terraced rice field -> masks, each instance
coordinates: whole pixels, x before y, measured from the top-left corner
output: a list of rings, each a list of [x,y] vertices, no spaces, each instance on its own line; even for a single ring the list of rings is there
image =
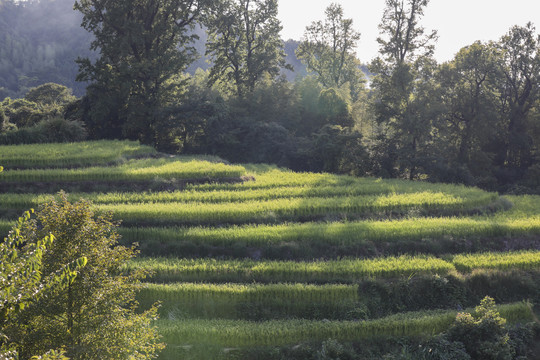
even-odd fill
[[[111,212],[123,223],[119,229],[124,244],[138,243],[143,256],[126,265],[125,272],[140,267],[154,271],[139,296],[141,306],[148,306],[158,300],[162,301],[161,318],[157,323],[168,347],[159,358],[224,359],[251,359],[261,349],[295,346],[332,339],[368,344],[375,339],[418,338],[440,333],[451,324],[459,308],[473,307],[486,295],[494,296],[508,322],[522,322],[532,319],[531,305],[540,301],[540,196],[504,196],[462,186],[308,173],[297,173],[267,165],[231,165],[212,157],[169,157],[133,142],[98,141],[73,144],[28,146],[0,146],[0,163],[5,169],[0,175],[0,235],[5,236],[19,213],[53,198],[57,189],[64,189],[72,201],[84,198],[92,201],[96,213]]]

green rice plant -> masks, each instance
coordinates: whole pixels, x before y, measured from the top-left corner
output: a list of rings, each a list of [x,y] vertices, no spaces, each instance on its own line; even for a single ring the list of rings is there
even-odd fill
[[[349,312],[353,311],[358,301],[358,286],[335,284],[314,285],[298,283],[292,284],[284,283],[264,285],[260,284],[210,284],[190,283],[156,284],[149,283],[144,287],[137,297],[142,307],[147,307],[159,300],[161,304],[160,311],[164,316],[180,316],[188,318],[218,318],[241,319],[278,317],[287,318],[297,317],[322,318],[343,317]]]
[[[248,173],[252,174],[255,180],[240,184],[194,184],[187,187],[191,190],[208,191],[229,190],[264,189],[294,187],[303,187],[307,189],[314,190],[318,188],[347,187],[365,188],[364,194],[408,193],[428,191],[433,192],[442,192],[455,194],[458,196],[466,196],[472,192],[481,193],[485,193],[485,191],[475,188],[461,185],[447,184],[438,184],[423,182],[419,182],[396,179],[384,179],[368,177],[364,177],[360,178],[351,176],[321,173],[295,172],[265,165],[244,165]]]
[[[360,244],[368,242],[393,242],[429,239],[435,239],[447,237],[460,238],[470,238],[477,237],[492,238],[504,236],[510,236],[540,234],[540,217],[525,221],[519,220],[499,222],[493,219],[458,218],[423,218],[394,220],[320,223],[291,223],[275,225],[255,225],[233,226],[220,228],[194,227],[185,228],[179,227],[121,228],[120,231],[126,241],[143,243],[149,241],[163,243],[188,242],[196,244],[205,244],[215,246],[227,246],[238,245],[251,246],[274,245],[295,242],[293,243],[345,245]]]
[[[0,145],[0,163],[8,169],[13,167],[22,168],[37,168],[50,167],[48,168],[100,165],[115,163],[131,157],[139,157],[155,155],[157,152],[152,147],[141,145],[137,142],[129,141],[105,140],[63,144],[41,144],[19,145]]]
[[[275,283],[286,282],[331,283],[350,283],[362,278],[381,277],[385,278],[407,276],[414,274],[446,274],[454,269],[453,264],[438,258],[427,256],[400,256],[369,259],[343,259],[328,261],[298,262],[294,261],[219,260],[211,259],[142,258],[134,260],[125,267],[126,271],[138,268],[143,268],[153,272],[152,281],[157,282],[249,282],[253,281]]]
[[[494,253],[494,252],[478,254],[462,254],[454,256],[452,262],[459,271],[468,272],[478,269],[488,269],[507,270],[511,269],[532,270],[538,270],[540,267],[540,251],[536,250],[531,251],[524,251],[512,252]]]
[[[290,223],[274,225],[249,225],[214,228],[210,227],[159,227],[143,228],[139,227],[121,228],[120,231],[127,241],[143,243],[152,241],[164,244],[182,242],[215,246],[257,246],[290,243],[348,245],[375,242],[417,241],[427,239],[454,238],[489,238],[540,235],[540,196],[510,197],[515,204],[511,210],[488,215],[461,217],[426,218],[422,217],[393,220],[374,221],[370,220],[350,222]]]
[[[395,194],[376,196],[367,196],[328,198],[304,198],[282,199],[263,201],[251,201],[228,203],[148,203],[143,205],[139,204],[117,204],[97,205],[99,211],[113,212],[117,218],[122,219],[129,224],[201,224],[263,222],[290,219],[307,219],[332,215],[338,216],[342,215],[365,216],[380,213],[405,212],[409,210],[416,210],[431,213],[438,213],[445,212],[450,213],[466,211],[492,202],[496,198],[491,194],[483,199],[470,200],[455,197],[449,194],[424,192],[409,194]]]
[[[484,253],[465,255],[457,255],[447,261],[442,259],[423,255],[413,256],[385,257],[369,259],[341,259],[337,260],[304,262],[300,261],[271,261],[237,260],[193,259],[161,258],[141,258],[133,260],[126,266],[125,270],[143,268],[154,273],[153,282],[249,282],[253,281],[275,283],[284,282],[331,283],[350,283],[365,278],[385,278],[406,277],[411,275],[434,274],[444,275],[456,269],[467,272],[483,269],[518,270],[536,271],[540,270],[540,251],[532,250],[518,252],[496,253]]]
[[[458,311],[426,311],[422,312],[403,313],[375,320],[361,321],[321,321],[299,320],[276,320],[264,322],[254,322],[238,320],[206,320],[202,319],[186,320],[161,320],[157,322],[158,329],[165,342],[171,346],[201,344],[216,345],[228,347],[278,346],[291,345],[309,341],[321,341],[331,338],[340,341],[358,341],[379,338],[417,337],[438,334],[448,329],[455,319]],[[501,315],[510,323],[533,320],[533,314],[529,303],[515,303],[497,307]]]
[[[263,188],[259,189],[241,188],[234,190],[212,190],[206,191],[190,190],[153,192],[149,191],[141,192],[76,193],[69,194],[69,200],[74,201],[84,198],[98,204],[121,204],[191,202],[216,203],[255,201],[264,201],[289,198],[298,198],[357,197],[365,195],[386,195],[378,201],[381,203],[399,200],[397,197],[412,193],[413,189],[405,188],[400,189],[401,193],[388,194],[375,183],[370,186],[356,185],[325,186],[311,187],[306,186]],[[8,194],[0,194],[0,203],[2,208],[19,209],[23,210],[29,207],[35,207],[54,196],[43,194]],[[453,192],[448,195],[458,199],[466,199],[466,201],[479,207],[497,199],[496,195],[473,189],[467,191]],[[442,196],[440,191],[433,196]]]
[[[244,176],[245,170],[242,166],[194,160],[189,158],[184,159],[176,157],[168,159],[152,159],[130,160],[118,166],[112,167],[93,167],[73,169],[42,169],[20,170],[8,170],[0,173],[0,182],[68,182],[91,181],[148,181],[158,179],[189,179],[212,178],[230,178]]]

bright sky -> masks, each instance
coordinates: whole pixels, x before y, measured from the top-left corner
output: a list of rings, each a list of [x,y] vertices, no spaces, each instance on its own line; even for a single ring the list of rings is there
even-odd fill
[[[431,0],[425,11],[421,23],[427,31],[437,30],[439,37],[435,52],[436,59],[440,62],[451,60],[456,52],[463,47],[471,44],[477,40],[487,41],[492,40],[497,40],[509,30],[511,26],[518,25],[523,26],[529,21],[536,25],[537,33],[540,33],[540,0]],[[307,25],[314,21],[324,19],[324,9],[334,1],[343,5],[345,18],[352,18],[355,29],[362,34],[358,47],[358,56],[363,63],[367,63],[378,54],[378,44],[375,39],[379,36],[378,26],[382,17],[385,0],[279,0],[279,16],[283,24],[282,38],[300,40]]]

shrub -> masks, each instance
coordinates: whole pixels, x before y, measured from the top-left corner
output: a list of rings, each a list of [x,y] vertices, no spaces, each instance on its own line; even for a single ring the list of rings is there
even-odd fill
[[[82,201],[72,204],[67,201],[66,196],[62,193],[60,201],[52,200],[41,207],[35,220],[27,224],[21,231],[31,242],[43,238],[45,234],[53,233],[56,239],[43,255],[43,275],[58,273],[61,265],[83,257],[87,259],[87,264],[78,274],[76,279],[65,288],[57,289],[27,308],[18,315],[16,325],[7,330],[7,336],[17,343],[21,358],[29,358],[34,354],[42,354],[51,349],[65,348],[67,356],[73,359],[117,359],[124,358],[151,359],[162,346],[158,341],[157,329],[150,324],[158,310],[154,307],[145,312],[136,312],[135,295],[144,274],[140,272],[133,272],[127,275],[120,272],[120,266],[136,255],[135,249],[117,246],[118,235],[115,224],[111,222],[111,215],[95,217],[88,202]]]
[[[14,130],[8,131],[0,135],[0,145],[7,145],[26,144],[39,143],[66,142],[74,142],[86,139],[87,133],[83,125],[80,121],[68,121],[58,116],[42,121],[35,125],[30,127],[25,127]]]
[[[494,299],[486,297],[481,301],[480,306],[476,307],[474,315],[469,313],[459,313],[456,318],[454,325],[448,330],[448,337],[450,341],[460,342],[464,344],[466,350],[473,360],[509,360],[513,359],[515,351],[511,344],[509,334],[505,327],[506,319],[502,318],[496,308]]]

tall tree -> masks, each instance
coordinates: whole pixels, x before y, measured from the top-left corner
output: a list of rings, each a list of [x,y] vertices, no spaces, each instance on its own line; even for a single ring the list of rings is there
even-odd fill
[[[433,42],[437,39],[436,31],[426,34],[424,28],[419,25],[419,20],[424,14],[424,8],[429,4],[429,0],[386,0],[386,4],[382,19],[379,28],[380,32],[387,37],[380,37],[376,40],[380,45],[380,53],[387,62],[397,65],[413,62],[419,57],[432,55],[434,48]]]
[[[149,143],[153,142],[155,124],[159,119],[159,110],[164,97],[176,85],[168,82],[174,75],[180,73],[192,62],[195,51],[191,45],[195,37],[190,31],[197,20],[202,9],[213,0],[81,0],[75,3],[75,8],[83,14],[82,26],[94,34],[95,38],[91,46],[93,50],[99,50],[101,56],[94,64],[88,59],[79,59],[80,69],[79,80],[92,82],[86,99],[87,119],[96,136],[118,137],[123,136]]]
[[[533,142],[529,131],[532,127],[531,111],[540,97],[540,35],[536,34],[536,30],[532,23],[528,23],[525,27],[515,26],[499,41],[503,57],[503,68],[504,75],[501,85],[501,111],[504,115],[504,134],[501,140],[499,160],[499,165],[513,171],[519,177],[524,170],[532,164],[532,158]]]
[[[355,50],[361,34],[354,29],[352,19],[345,19],[342,6],[333,2],[325,11],[326,17],[324,21],[316,21],[307,27],[302,40],[296,52],[297,56],[305,63],[309,71],[314,72],[323,86],[327,88],[339,88],[348,82],[355,98],[363,87],[364,76],[360,68],[360,63],[355,54]]]
[[[423,15],[424,8],[428,5],[429,0],[386,0],[386,6],[379,28],[382,36],[377,39],[380,45],[380,56],[371,63],[370,71],[375,74],[372,84],[376,94],[373,110],[376,119],[382,128],[378,141],[384,157],[389,157],[385,162],[389,167],[385,172],[389,175],[396,175],[393,168],[398,167],[401,174],[407,174],[410,179],[415,178],[421,159],[422,146],[429,141],[431,130],[430,117],[427,113],[428,103],[432,100],[426,87],[429,83],[434,66],[434,61],[431,57],[434,47],[433,42],[437,37],[435,30],[427,35],[423,27],[419,25],[419,20]]]
[[[274,77],[279,74],[281,68],[285,66],[283,43],[280,37],[281,24],[278,18],[278,5],[277,0],[220,0],[219,5],[209,9],[205,21],[209,35],[206,53],[213,61],[213,65],[210,71],[209,79],[211,84],[221,81],[239,97],[252,93],[258,80],[266,73]]]
[[[499,53],[493,44],[484,44],[480,42],[475,43],[460,50],[453,60],[441,66],[438,74],[445,110],[443,129],[439,128],[439,135],[447,135],[446,140],[450,143],[451,153],[445,155],[450,159],[467,166],[478,175],[479,170],[490,172],[491,163],[490,156],[483,147],[496,135],[498,117],[497,110],[499,95],[496,86],[496,80],[500,74],[498,70],[500,61]]]

